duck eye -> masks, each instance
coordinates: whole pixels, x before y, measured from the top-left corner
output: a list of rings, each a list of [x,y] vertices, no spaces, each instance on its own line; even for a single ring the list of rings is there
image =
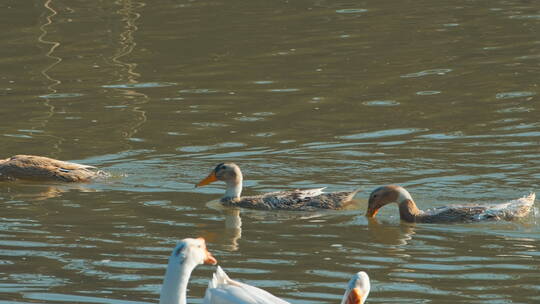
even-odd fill
[[[373,198],[376,198],[377,196],[377,194],[375,194],[374,193]]]

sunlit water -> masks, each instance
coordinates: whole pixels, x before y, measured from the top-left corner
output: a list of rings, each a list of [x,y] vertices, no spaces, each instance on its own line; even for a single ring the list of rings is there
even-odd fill
[[[530,216],[520,221],[445,225],[400,223],[396,206],[385,206],[373,222],[363,217],[369,192],[376,186],[395,182],[408,188],[421,208],[471,202],[494,203],[514,199],[539,189],[540,169],[540,140],[538,70],[540,62],[540,18],[535,1],[366,1],[362,2],[330,1],[169,1],[159,2],[127,1],[110,2],[42,0],[0,2],[1,36],[4,47],[0,49],[1,157],[22,153],[44,155],[98,166],[114,175],[103,182],[75,185],[24,183],[0,183],[0,303],[156,303],[168,256],[176,241],[189,236],[205,236],[211,251],[231,277],[263,288],[294,303],[338,303],[350,276],[361,269],[368,272],[373,283],[368,303],[535,303],[540,301],[540,213],[538,203]],[[355,207],[346,211],[309,213],[234,211],[223,209],[215,201],[224,191],[220,184],[194,189],[194,185],[222,160],[238,162],[245,174],[245,194],[294,188],[325,187],[330,191],[361,189]],[[193,274],[188,301],[199,304],[214,267],[200,266]]]

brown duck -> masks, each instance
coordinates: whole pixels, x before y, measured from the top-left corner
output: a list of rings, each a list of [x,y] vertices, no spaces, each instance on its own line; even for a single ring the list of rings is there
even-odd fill
[[[75,163],[67,162],[41,156],[25,155],[16,155],[0,161],[0,181],[21,179],[25,180],[46,181],[77,182],[86,182],[99,177],[104,177],[106,174],[102,171],[97,170],[95,167]]]
[[[207,177],[199,182],[195,187],[200,187],[216,181],[222,181],[226,183],[226,189],[225,194],[221,199],[222,205],[264,210],[280,210],[303,211],[310,211],[320,209],[341,209],[348,205],[354,196],[358,191],[324,193],[323,188],[274,192],[251,196],[241,196],[243,177],[240,167],[233,163],[221,163],[216,166]]]
[[[447,206],[430,209],[424,211],[419,209],[412,198],[409,192],[402,187],[395,185],[387,185],[376,189],[370,194],[366,216],[369,217],[375,217],[380,208],[390,203],[398,203],[401,220],[408,222],[438,223],[445,222],[465,222],[489,220],[512,220],[526,216],[531,210],[535,200],[535,194],[533,193],[518,199],[510,201],[505,203],[489,205],[479,205],[475,204]]]

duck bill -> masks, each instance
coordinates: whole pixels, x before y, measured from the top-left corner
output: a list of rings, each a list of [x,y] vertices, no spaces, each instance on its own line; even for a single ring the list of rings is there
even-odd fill
[[[218,261],[217,260],[209,251],[206,251],[206,258],[204,260],[204,264],[211,265],[216,265]]]
[[[204,246],[205,254],[204,264],[212,265],[216,265],[217,263],[217,259],[207,250],[206,245],[205,239],[202,237],[197,238],[197,239],[202,241]]]
[[[362,293],[360,289],[359,288],[355,288],[351,290],[350,290],[349,294],[347,297],[345,304],[362,304]]]
[[[375,217],[379,210],[379,208],[368,208],[367,212],[366,213],[366,217],[370,217],[371,218]]]
[[[197,184],[196,183],[196,187],[199,187],[207,185],[213,182],[219,181],[218,180],[216,176],[214,171],[212,171],[207,177],[202,180]]]

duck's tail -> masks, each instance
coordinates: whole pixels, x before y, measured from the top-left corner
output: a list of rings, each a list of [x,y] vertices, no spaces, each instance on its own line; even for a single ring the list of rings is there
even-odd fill
[[[232,280],[228,277],[228,276],[219,265],[217,268],[212,278],[209,282],[208,287],[208,289],[212,288],[216,288],[220,285],[226,284]]]
[[[355,197],[357,193],[361,191],[364,188],[360,187],[356,189],[349,193],[347,197],[346,196],[346,200],[350,201],[351,200]]]

